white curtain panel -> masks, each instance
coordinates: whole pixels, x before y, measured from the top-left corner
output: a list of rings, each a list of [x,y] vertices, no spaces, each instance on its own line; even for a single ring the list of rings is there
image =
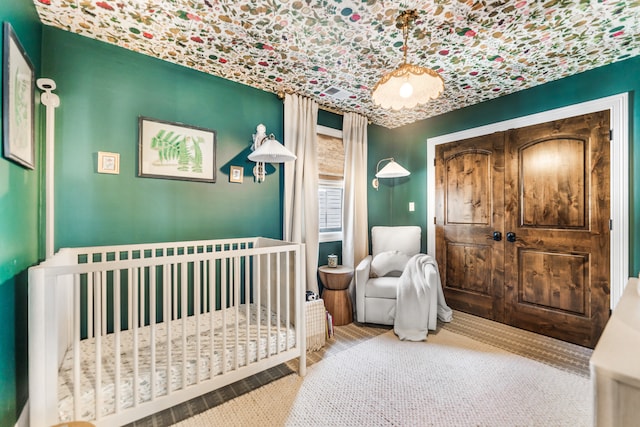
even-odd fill
[[[319,244],[318,191],[318,167],[317,128],[318,104],[312,100],[295,94],[286,94],[284,102],[284,145],[298,157],[295,162],[285,163],[284,170],[284,240],[305,244],[306,282],[306,289],[318,293],[317,272]]]
[[[345,113],[343,121],[343,140],[345,152],[344,179],[343,226],[342,259],[343,265],[354,267],[368,255],[368,223],[367,200],[367,117],[354,113]]]

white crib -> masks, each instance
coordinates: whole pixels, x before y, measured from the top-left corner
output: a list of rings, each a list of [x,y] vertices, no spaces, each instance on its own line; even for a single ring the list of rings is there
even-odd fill
[[[98,426],[122,425],[162,410],[299,356],[299,375],[305,375],[304,278],[303,245],[258,237],[254,238],[62,249],[52,258],[29,270],[29,398],[31,426],[39,427],[72,420],[90,421]]]

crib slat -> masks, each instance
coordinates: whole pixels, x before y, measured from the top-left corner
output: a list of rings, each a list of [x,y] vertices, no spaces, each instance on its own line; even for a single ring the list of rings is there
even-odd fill
[[[195,374],[196,375],[195,384],[200,384],[200,361],[201,363],[200,354],[201,339],[200,330],[200,312],[201,314],[200,300],[201,286],[200,277],[201,261],[194,262],[194,285],[193,283],[194,291],[194,316],[196,324],[195,326],[196,336]]]
[[[222,374],[224,375],[227,371],[227,366],[226,362],[227,358],[227,323],[226,319],[227,311],[227,264],[226,259],[221,259],[221,298],[222,320],[222,327],[221,331],[222,335],[222,348],[221,352]]]
[[[261,262],[263,255],[255,255],[254,258],[256,261],[255,265],[256,271],[255,278],[256,278],[254,286],[255,287],[254,294],[256,297],[256,347],[257,354],[256,357],[256,362],[259,362],[261,358],[260,352],[261,344],[261,308],[262,302],[261,298],[262,292],[261,288],[262,280],[262,264]]]
[[[81,325],[80,288],[81,283],[80,274],[75,274],[74,277],[73,296],[74,300],[74,321],[73,348],[74,352],[73,359],[73,385],[74,419],[80,419],[81,409],[81,384],[80,373],[81,369],[80,334]]]
[[[178,291],[179,293],[178,284],[179,283],[178,276],[178,263],[172,264],[172,287],[173,303],[172,305],[173,309],[172,320],[178,319],[179,306],[179,302]]]
[[[121,380],[121,337],[120,333],[121,327],[121,309],[120,305],[121,301],[121,291],[120,287],[121,283],[120,276],[120,270],[113,270],[114,278],[114,333],[115,373],[114,391],[115,405],[115,413],[119,413],[121,404],[120,400]]]
[[[215,370],[215,334],[216,292],[216,264],[215,259],[207,261],[209,268],[209,279],[208,283],[209,291],[209,304],[210,326],[210,379],[213,379],[217,373]]]
[[[294,279],[295,285],[295,289],[294,294],[296,311],[295,315],[296,323],[296,347],[300,352],[300,356],[298,359],[298,374],[301,376],[305,376],[307,372],[307,359],[306,342],[307,338],[304,308],[304,290],[303,285],[305,282],[303,278],[304,274],[304,269],[300,266],[302,255],[300,246],[298,246],[294,253],[294,257],[295,275]]]
[[[103,283],[106,283],[105,276],[105,271],[95,273],[96,277],[94,284],[95,289],[94,292],[95,333],[95,384],[94,388],[95,408],[95,418],[98,419],[102,416],[102,344],[102,337],[101,333],[102,329],[102,314],[103,308],[101,299],[102,295],[101,288]]]
[[[244,299],[245,309],[245,333],[246,341],[245,356],[246,354],[245,366],[249,366],[250,362],[250,345],[251,341],[250,330],[251,319],[250,314],[250,284],[249,276],[250,272],[250,257],[246,256],[244,258],[245,265],[244,284],[244,293],[245,301]]]
[[[290,349],[290,327],[291,323],[290,314],[291,310],[290,303],[290,291],[291,287],[290,278],[290,252],[285,252],[285,282],[286,286],[284,287],[285,291],[286,321],[285,325],[286,329],[286,350]]]
[[[94,309],[93,298],[93,273],[88,273],[87,276],[87,338],[93,338],[94,334],[94,322],[95,314],[93,310]]]
[[[187,338],[188,302],[188,273],[187,263],[181,263],[181,295],[182,309],[180,315],[181,315],[182,329],[182,346],[181,350],[182,354],[182,389],[187,388]]]
[[[146,300],[145,279],[144,281],[145,273],[145,269],[143,266],[140,270],[140,277],[139,300],[139,311],[138,326],[142,327],[146,326]]]
[[[139,392],[139,339],[138,334],[140,303],[139,299],[140,289],[140,276],[141,268],[136,267],[132,269],[133,271],[132,291],[132,304],[136,313],[134,313],[135,320],[133,323],[133,399],[133,407],[137,407],[140,399]]]
[[[233,257],[233,268],[232,272],[233,276],[232,278],[233,292],[235,319],[234,329],[235,333],[235,339],[233,355],[234,355],[234,370],[237,370],[239,367],[239,359],[238,355],[239,347],[239,314],[240,316],[239,307],[239,257]]]
[[[133,304],[131,296],[132,296],[132,270],[130,267],[127,271],[127,330],[132,330],[133,326],[133,321],[134,311]]]
[[[155,399],[157,394],[156,385],[156,331],[156,286],[156,267],[153,266],[148,267],[149,287],[149,312],[150,342],[149,342],[151,362],[150,371],[150,375],[151,401]]]
[[[167,363],[166,367],[167,389],[167,396],[171,395],[172,390],[171,371],[172,360],[171,356],[172,350],[171,310],[172,304],[171,300],[172,296],[171,292],[172,286],[171,279],[172,277],[170,264],[163,264],[163,320],[166,330],[166,355]]]
[[[106,271],[102,271],[102,282],[100,287],[101,297],[101,303],[107,305],[107,280]],[[102,336],[106,336],[108,323],[107,322],[107,307],[103,307],[102,312],[102,316],[101,323],[102,321],[102,326],[101,330],[99,330]]]
[[[266,318],[266,332],[267,334],[266,339],[267,345],[266,358],[270,358],[271,354],[271,314],[270,316],[272,307],[271,302],[271,289],[272,285],[271,276],[271,255],[269,252],[267,255],[267,262],[266,267],[267,271],[266,275],[267,281],[266,290],[267,294],[266,311],[267,309]]]

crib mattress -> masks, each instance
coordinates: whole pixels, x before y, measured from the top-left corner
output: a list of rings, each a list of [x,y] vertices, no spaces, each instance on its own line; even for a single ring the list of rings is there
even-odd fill
[[[153,393],[156,397],[166,395],[169,385],[172,392],[225,373],[246,365],[248,360],[252,363],[295,346],[295,328],[278,323],[276,314],[254,304],[249,304],[249,325],[247,325],[246,305],[239,306],[236,324],[236,307],[213,312],[213,321],[209,313],[201,314],[198,319],[199,335],[195,316],[171,321],[169,331],[166,323],[120,332],[120,381],[118,385],[120,408],[125,409],[134,406],[134,332],[138,340],[137,368],[138,372],[137,390],[139,403],[150,401],[152,394],[152,359],[155,359],[155,382]],[[96,338],[81,340],[80,347],[81,360],[80,369],[80,418],[86,420],[96,419]],[[115,413],[116,368],[115,359],[115,334],[109,334],[100,339],[102,368],[99,392],[101,404],[101,417]],[[68,348],[58,375],[59,417],[62,422],[75,420],[73,397],[74,389],[73,348]],[[171,340],[171,352],[168,351],[168,332]],[[258,310],[261,318],[259,332],[257,322]],[[184,356],[182,350],[185,335],[186,347]],[[196,366],[198,351],[200,355],[200,365]],[[213,334],[213,349],[210,341]]]

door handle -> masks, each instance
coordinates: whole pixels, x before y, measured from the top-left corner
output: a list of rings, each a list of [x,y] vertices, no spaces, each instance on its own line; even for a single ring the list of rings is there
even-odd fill
[[[509,232],[506,234],[506,238],[508,242],[515,242],[516,240],[516,234],[513,232]]]
[[[493,240],[496,241],[501,241],[502,239],[502,233],[499,231],[494,231],[493,234]]]

